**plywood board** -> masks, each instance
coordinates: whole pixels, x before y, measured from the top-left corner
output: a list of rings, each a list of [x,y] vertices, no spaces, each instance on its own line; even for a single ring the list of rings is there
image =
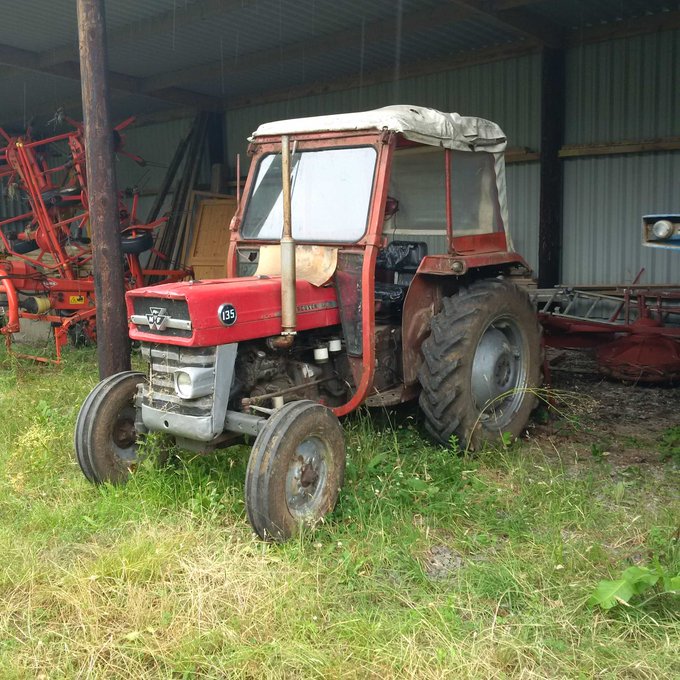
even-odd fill
[[[229,225],[236,210],[236,199],[229,197],[203,200],[197,207],[191,247],[188,260],[188,264],[193,267],[195,279],[210,279],[226,277],[226,270],[228,250],[230,237]]]

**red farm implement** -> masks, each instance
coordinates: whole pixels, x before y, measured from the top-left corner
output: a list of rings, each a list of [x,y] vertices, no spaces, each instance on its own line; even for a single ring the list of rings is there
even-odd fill
[[[54,332],[57,363],[61,360],[62,347],[70,340],[75,344],[96,340],[94,280],[93,276],[84,142],[82,124],[65,118],[72,130],[35,141],[29,130],[24,136],[12,136],[0,127],[0,178],[3,191],[11,198],[19,198],[23,206],[19,214],[0,221],[0,298],[4,314],[0,319],[0,329],[10,349],[13,335],[21,330],[21,320],[36,320],[50,324]],[[125,288],[131,289],[146,285],[152,276],[170,282],[184,279],[190,272],[182,269],[143,269],[139,256],[153,248],[153,230],[165,222],[165,217],[146,224],[137,217],[138,193],[134,191],[129,208],[121,194],[117,197],[122,250],[125,260]],[[115,151],[141,164],[145,163],[142,159],[125,151],[122,130],[134,121],[131,117],[113,129]],[[52,166],[49,160],[63,153],[64,162]],[[43,357],[22,355],[40,361],[52,361]]]
[[[600,370],[605,374],[621,380],[649,383],[662,383],[680,380],[680,285],[639,285],[638,281],[645,271],[641,270],[633,285],[603,288],[589,287],[561,287],[537,292],[539,317],[545,331],[544,338],[547,346],[572,349],[594,349]],[[642,225],[643,245],[668,250],[680,250],[680,215],[644,215]]]
[[[680,287],[634,286],[604,289],[569,288],[563,287],[543,294],[539,299],[539,316],[545,330],[544,338],[547,346],[572,349],[594,349],[600,371],[619,380],[652,383],[661,383],[680,379]]]

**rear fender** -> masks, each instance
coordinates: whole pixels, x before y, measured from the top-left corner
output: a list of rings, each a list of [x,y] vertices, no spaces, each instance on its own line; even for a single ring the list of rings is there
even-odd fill
[[[445,279],[441,277],[417,274],[408,289],[404,303],[402,317],[402,355],[404,384],[408,386],[417,383],[417,374],[422,361],[421,348],[422,343],[430,333],[430,322],[432,317],[441,308]]]
[[[467,285],[478,278],[491,278],[506,274],[513,270],[525,270],[528,274],[532,270],[521,256],[513,252],[492,252],[464,255],[448,254],[427,256],[423,259],[409,288],[404,302],[402,318],[402,354],[404,383],[408,386],[417,383],[417,374],[422,362],[421,347],[422,343],[430,333],[430,322],[433,315],[439,312],[443,297],[454,295],[460,286]]]

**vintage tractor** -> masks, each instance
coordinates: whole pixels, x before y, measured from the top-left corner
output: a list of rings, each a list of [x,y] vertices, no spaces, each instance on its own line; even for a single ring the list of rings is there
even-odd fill
[[[139,342],[149,373],[125,372],[101,381],[86,399],[77,418],[75,449],[83,472],[92,482],[123,482],[135,465],[138,438],[148,432],[169,433],[181,447],[203,453],[247,435],[254,438],[244,487],[248,519],[261,538],[283,541],[304,525],[313,525],[333,508],[343,482],[345,447],[340,418],[363,405],[385,407],[418,398],[429,432],[445,446],[454,438],[473,449],[508,432],[517,437],[527,424],[541,377],[542,359],[540,331],[534,307],[520,284],[528,282],[529,267],[513,249],[508,236],[503,131],[491,121],[412,106],[391,106],[373,111],[276,122],[263,125],[251,137],[252,162],[241,206],[231,224],[227,279],[170,284],[127,292],[131,338]]]

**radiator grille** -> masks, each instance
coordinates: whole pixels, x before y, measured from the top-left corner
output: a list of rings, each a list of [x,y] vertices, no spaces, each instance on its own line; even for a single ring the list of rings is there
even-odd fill
[[[144,392],[142,400],[145,405],[170,413],[195,416],[211,416],[213,403],[213,394],[188,401],[180,398],[175,391],[174,382],[174,373],[177,369],[191,367],[210,368],[215,366],[216,354],[216,347],[194,348],[185,348],[156,344],[142,343],[141,349],[142,355],[149,363],[149,380],[148,387]]]

